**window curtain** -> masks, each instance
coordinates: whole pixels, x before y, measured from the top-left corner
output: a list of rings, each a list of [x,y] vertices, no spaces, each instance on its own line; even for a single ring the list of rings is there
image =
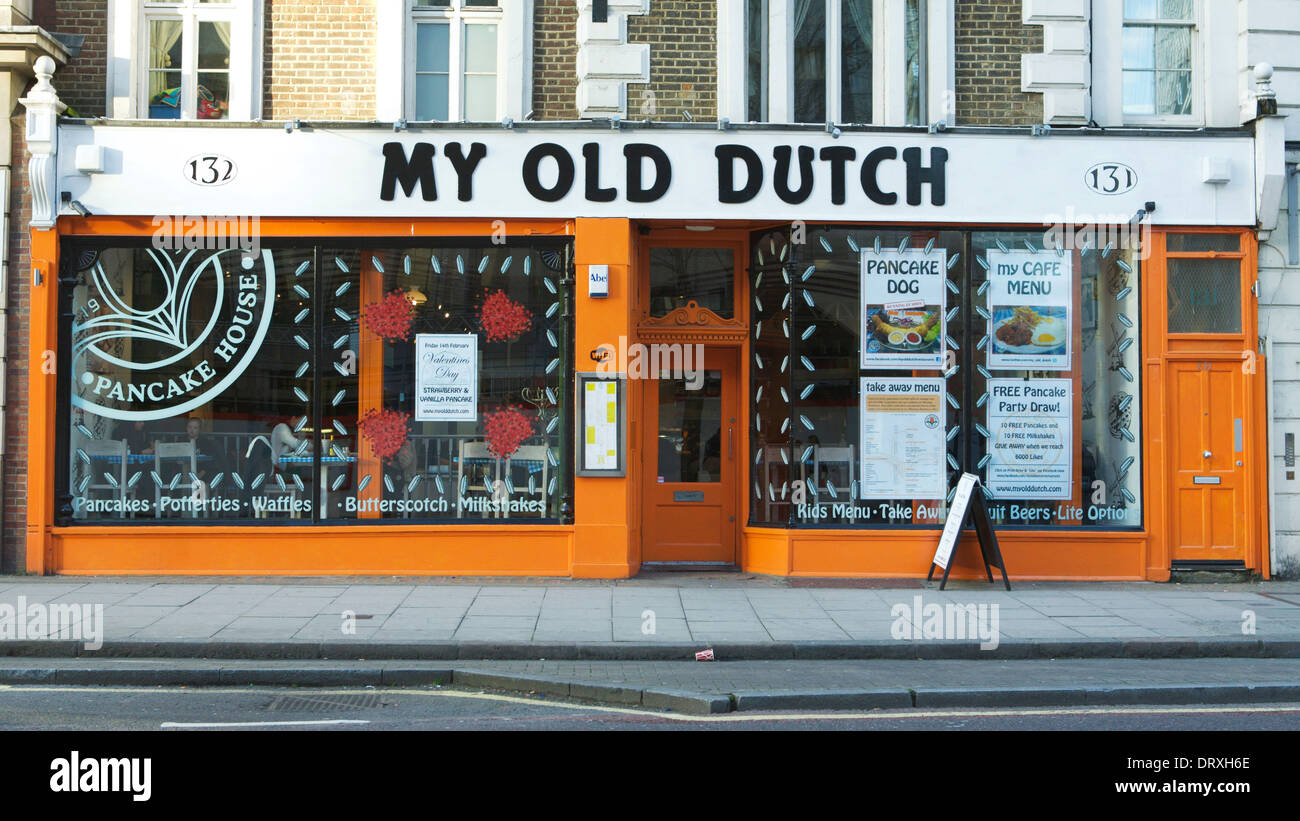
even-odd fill
[[[166,61],[169,53],[182,34],[183,24],[181,20],[151,19],[149,23],[150,29],[150,54],[149,67],[180,71],[182,65],[168,66]],[[167,88],[167,72],[150,71],[149,84],[149,99]]]
[[[842,0],[844,7],[848,12],[860,39],[867,52],[871,53],[872,43],[872,0]]]

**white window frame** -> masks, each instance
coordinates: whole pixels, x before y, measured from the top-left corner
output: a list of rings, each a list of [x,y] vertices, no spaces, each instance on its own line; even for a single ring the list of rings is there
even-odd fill
[[[906,0],[873,0],[873,86],[872,125],[894,126],[907,124],[907,84],[904,42],[906,19]],[[946,119],[952,123],[951,105],[953,84],[953,0],[921,0],[921,119],[924,124]],[[748,122],[746,12],[747,0],[718,0],[718,77],[719,117],[736,122]],[[794,0],[768,0],[768,109],[766,122],[781,123],[792,122],[794,106],[792,81]],[[826,121],[840,123],[841,110],[839,61],[828,59]],[[842,6],[840,2],[827,3],[827,47],[830,54],[839,54]]]
[[[1243,94],[1236,4],[1195,0],[1195,25],[1193,50],[1192,113],[1188,115],[1155,117],[1123,115],[1122,64],[1123,9],[1120,2],[1093,3],[1091,86],[1093,119],[1102,127],[1168,127],[1173,128],[1234,127],[1240,124]]]
[[[1158,26],[1183,27],[1190,29],[1190,52],[1189,59],[1191,68],[1188,87],[1190,96],[1190,111],[1186,114],[1128,114],[1123,111],[1123,32],[1129,25],[1124,10],[1123,0],[1117,3],[1120,22],[1119,55],[1120,84],[1118,88],[1121,115],[1125,125],[1160,126],[1171,126],[1182,127],[1198,125],[1204,122],[1203,86],[1204,82],[1202,46],[1203,37],[1202,4],[1199,0],[1192,0],[1191,22],[1161,18],[1150,20],[1134,21],[1133,28],[1154,28]]]
[[[259,119],[261,114],[262,50],[262,0],[229,0],[223,3],[200,3],[193,0],[108,0],[107,11],[108,66],[106,72],[106,108],[110,117],[118,119],[149,119],[148,78],[148,22],[152,19],[180,19],[186,22],[182,37],[182,120],[197,120],[197,23],[211,21],[229,22],[231,35],[227,119],[235,121]]]
[[[461,94],[464,78],[464,29],[466,25],[493,24],[497,25],[497,107],[494,121],[505,119],[523,120],[532,109],[532,2],[528,0],[498,0],[495,7],[461,7],[461,0],[454,0],[451,8],[417,8],[412,0],[376,0],[378,39],[376,67],[376,116],[380,121],[393,122],[400,120],[415,121],[416,23],[446,20],[453,27],[449,35],[449,55],[448,122],[463,121]]]

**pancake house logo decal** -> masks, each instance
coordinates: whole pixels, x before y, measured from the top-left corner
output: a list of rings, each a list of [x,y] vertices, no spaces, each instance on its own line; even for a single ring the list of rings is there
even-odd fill
[[[905,166],[905,199],[908,205],[922,205],[922,187],[929,186],[929,205],[945,205],[947,149],[932,146],[925,158],[920,147],[878,146],[861,156],[853,146],[776,145],[768,161],[751,147],[739,144],[720,144],[713,149],[717,164],[717,201],[721,204],[743,204],[755,199],[767,183],[782,201],[791,205],[807,202],[817,181],[828,179],[832,205],[845,205],[847,186],[858,185],[873,204],[897,205],[900,192],[883,190],[880,180],[881,166],[901,160]],[[601,182],[601,151],[610,149],[595,141],[583,144],[579,158],[558,143],[546,142],[532,147],[524,157],[519,172],[528,195],[540,202],[557,202],[577,188],[589,202],[610,203],[619,197],[619,187]],[[420,195],[425,202],[440,199],[434,159],[439,149],[429,142],[416,142],[408,153],[403,142],[387,142],[382,149],[384,159],[379,199],[393,202],[399,188],[406,197]],[[622,146],[625,163],[622,192],[629,203],[653,203],[666,195],[673,178],[672,162],[666,151],[656,144],[634,142]],[[475,175],[489,154],[486,143],[450,141],[443,146],[443,155],[451,165],[458,201],[472,201]]]
[[[72,325],[72,368],[79,384],[72,397],[72,405],[105,417],[122,420],[156,420],[175,416],[201,406],[222,393],[240,377],[256,355],[266,335],[274,307],[275,272],[270,250],[250,255],[235,249],[213,252],[193,251],[177,254],[147,248],[148,265],[119,266],[130,274],[109,275],[100,259],[88,271],[88,293]],[[132,292],[139,294],[143,282],[147,296],[130,298]]]

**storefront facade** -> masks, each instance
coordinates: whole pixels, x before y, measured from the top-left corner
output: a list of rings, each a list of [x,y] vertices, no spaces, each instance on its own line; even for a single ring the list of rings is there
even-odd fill
[[[451,126],[108,124],[54,119],[53,109],[28,106],[30,123],[45,115],[58,140],[28,142],[34,156],[48,156],[48,184],[33,203],[31,351],[51,350],[53,362],[31,359],[26,568],[53,573],[540,575],[619,578],[658,562],[699,562],[782,576],[917,576],[925,573],[959,476],[973,472],[986,485],[1007,566],[1018,579],[1165,579],[1179,563],[1219,563],[1267,574],[1263,364],[1255,352],[1255,140],[1251,129],[1035,136],[1029,129],[926,129],[678,126],[468,128]]]

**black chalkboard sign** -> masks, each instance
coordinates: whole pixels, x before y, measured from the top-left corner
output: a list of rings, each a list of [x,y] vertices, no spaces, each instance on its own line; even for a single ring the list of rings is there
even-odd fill
[[[974,524],[989,583],[995,583],[990,567],[999,567],[1007,591],[1011,590],[1003,558],[1000,552],[994,528],[988,512],[985,494],[977,476],[965,472],[960,480],[952,501],[941,537],[927,575],[927,582],[932,580],[935,567],[943,568],[940,591],[946,586],[954,554],[962,532],[968,524]]]

